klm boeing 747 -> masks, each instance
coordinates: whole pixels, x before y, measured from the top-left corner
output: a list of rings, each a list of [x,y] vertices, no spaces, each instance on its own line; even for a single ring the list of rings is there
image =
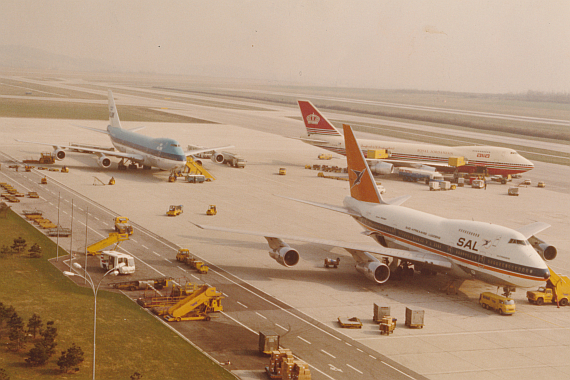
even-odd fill
[[[84,127],[83,128],[109,135],[110,139],[116,150],[98,149],[85,146],[70,146],[58,144],[16,140],[22,142],[53,146],[54,150],[53,154],[57,160],[63,160],[66,156],[66,150],[73,150],[96,155],[99,166],[108,169],[111,165],[110,157],[120,158],[119,168],[127,168],[126,163],[130,163],[129,167],[137,167],[137,164],[146,169],[156,167],[160,169],[173,171],[184,167],[188,157],[204,152],[224,149],[233,147],[229,146],[184,151],[176,140],[169,138],[152,138],[134,132],[145,127],[138,127],[128,130],[121,127],[112,92],[110,89],[108,93],[109,111],[109,124],[106,130]]]

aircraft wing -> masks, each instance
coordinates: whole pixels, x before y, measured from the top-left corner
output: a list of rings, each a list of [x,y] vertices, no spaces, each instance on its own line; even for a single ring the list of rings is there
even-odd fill
[[[227,146],[210,148],[206,148],[193,150],[187,151],[185,153],[186,157],[201,153],[215,151],[232,148],[234,147],[232,144],[231,146]]]
[[[38,142],[14,139],[19,142],[30,143],[41,145],[51,146],[55,149],[60,148],[75,150],[81,149],[81,153],[85,153],[101,155],[109,156],[114,157],[125,158],[142,161],[145,158],[142,156],[137,154],[125,153],[115,151],[111,151],[86,147],[76,146],[71,146]]]
[[[437,255],[428,253],[387,248],[380,246],[372,246],[356,243],[350,243],[338,241],[315,238],[294,236],[290,235],[232,229],[220,227],[196,224],[192,223],[202,229],[219,231],[256,236],[260,236],[268,238],[274,238],[306,242],[343,248],[350,252],[358,263],[360,255],[355,255],[355,251],[363,252],[364,256],[366,252],[392,257],[408,261],[429,264],[444,268],[451,268],[451,262]],[[363,256],[361,260],[366,260]]]

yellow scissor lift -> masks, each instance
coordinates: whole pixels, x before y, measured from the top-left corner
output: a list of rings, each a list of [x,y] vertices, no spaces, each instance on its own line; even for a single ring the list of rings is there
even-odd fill
[[[168,308],[154,308],[153,312],[158,315],[162,315],[165,320],[171,322],[171,321],[204,320],[210,320],[209,312],[218,312],[223,310],[221,303],[222,298],[224,298],[221,293],[216,291],[216,288],[208,285],[203,285],[195,288],[197,289],[186,297],[174,305]]]
[[[121,242],[129,239],[129,233],[122,234],[114,232],[113,233],[109,233],[109,237],[95,243],[87,247],[87,255],[95,255],[99,253],[103,249],[113,244],[116,244],[113,250],[116,250]]]

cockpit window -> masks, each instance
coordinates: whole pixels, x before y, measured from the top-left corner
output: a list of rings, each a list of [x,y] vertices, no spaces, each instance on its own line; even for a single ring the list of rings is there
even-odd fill
[[[172,147],[180,147],[180,145],[178,144],[171,144]]]
[[[527,240],[524,240],[510,239],[508,243],[511,244],[526,245],[528,245],[529,244]]]

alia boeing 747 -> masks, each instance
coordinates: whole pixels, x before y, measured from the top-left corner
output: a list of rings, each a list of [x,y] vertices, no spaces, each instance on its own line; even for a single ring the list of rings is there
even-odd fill
[[[452,147],[420,143],[392,142],[368,139],[362,139],[358,141],[365,155],[371,150],[385,150],[387,157],[379,159],[369,157],[367,158],[371,171],[375,174],[387,174],[392,173],[394,166],[421,166],[435,168],[439,171],[454,171],[455,167],[450,166],[449,161],[450,157],[463,157],[466,163],[456,169],[460,172],[472,173],[486,170],[489,175],[505,175],[523,173],[534,168],[534,164],[512,149],[492,146],[458,146]],[[310,101],[298,101],[307,134],[299,139],[304,142],[342,155],[346,155],[345,143],[342,135],[316,108]]]
[[[545,223],[537,222],[515,229],[478,221],[449,219],[400,206],[409,196],[385,200],[379,192],[361,149],[350,127],[345,125],[344,130],[350,189],[350,196],[345,197],[343,207],[289,198],[288,199],[350,215],[363,227],[365,235],[369,236],[377,242],[376,246],[266,232],[245,231],[214,226],[196,225],[200,228],[260,236],[266,237],[270,247],[270,256],[279,263],[287,267],[296,265],[300,258],[298,251],[288,245],[284,240],[292,240],[340,247],[345,249],[355,258],[357,271],[376,283],[387,282],[391,272],[400,267],[422,271],[444,272],[455,280],[475,279],[492,285],[504,287],[506,292],[518,287],[526,288],[542,284],[549,278],[550,274],[546,261],[554,259],[557,253],[556,248],[539,239],[534,235],[551,226]]]
[[[138,127],[128,130],[122,128],[111,89],[108,93],[109,124],[106,130],[86,127],[80,127],[108,135],[116,151],[111,149],[99,149],[87,146],[75,145],[71,146],[58,144],[17,140],[22,142],[53,146],[54,150],[53,155],[58,160],[63,160],[66,156],[66,150],[71,150],[94,154],[98,157],[97,162],[102,168],[109,168],[112,163],[109,157],[115,157],[120,158],[119,168],[126,168],[125,163],[131,162],[129,167],[135,168],[139,165],[146,169],[154,167],[164,170],[172,170],[179,169],[185,166],[188,157],[201,153],[233,147],[229,146],[198,149],[185,152],[176,140],[169,138],[153,138],[134,132],[145,127]]]

